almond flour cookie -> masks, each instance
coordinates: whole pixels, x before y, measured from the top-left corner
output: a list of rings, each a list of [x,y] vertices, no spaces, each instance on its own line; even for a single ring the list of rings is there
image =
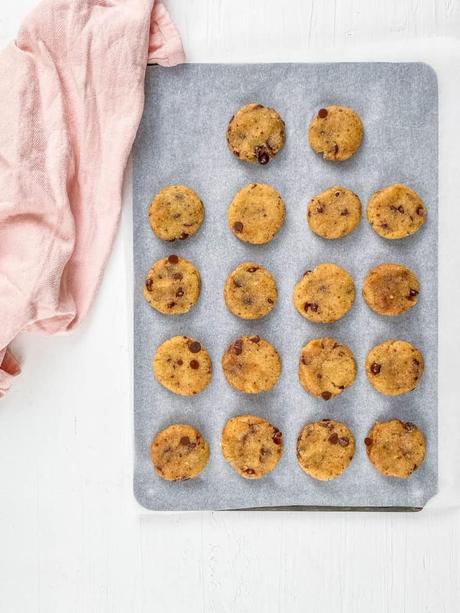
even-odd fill
[[[407,478],[421,465],[424,459],[426,448],[424,435],[414,424],[409,422],[404,423],[396,418],[386,422],[376,423],[365,438],[365,443],[368,457],[377,470],[386,476],[401,478]]]
[[[161,478],[170,481],[184,481],[197,477],[207,465],[209,457],[209,446],[198,430],[189,425],[183,424],[173,424],[157,434],[151,445],[151,459],[156,471]]]
[[[388,263],[384,263],[372,269],[369,273],[364,282],[362,293],[365,300],[369,307],[378,314],[389,316],[397,316],[407,311],[416,305],[420,289],[419,283],[414,273],[408,268],[398,264]]]
[[[326,481],[331,480],[341,475],[351,462],[355,449],[355,440],[352,432],[345,424],[329,419],[324,419],[318,422],[306,424],[302,430],[297,440],[297,459],[304,472],[317,480]]]
[[[302,350],[299,366],[299,380],[305,390],[316,397],[328,400],[342,393],[342,391],[352,385],[356,376],[356,364],[352,351],[345,345],[339,343],[333,338],[326,337],[311,340]]]
[[[144,286],[144,297],[151,306],[163,314],[176,315],[188,312],[197,301],[200,294],[200,276],[198,271],[190,261],[175,255],[171,255],[156,262],[148,273]]]
[[[308,270],[294,288],[294,303],[297,310],[304,318],[317,323],[331,323],[343,317],[352,307],[355,297],[355,286],[349,273],[337,265],[329,263],[319,264],[313,271]]]
[[[415,389],[419,382],[424,370],[424,358],[418,349],[408,342],[401,340],[394,340],[390,339],[372,348],[366,359],[366,373],[370,382],[376,390],[386,395],[398,395],[407,393]]]
[[[280,460],[283,449],[283,443],[282,434],[277,428],[261,417],[250,415],[241,415],[228,420],[222,433],[221,441],[223,456],[240,476],[246,479],[259,479],[274,469]]]
[[[183,240],[195,234],[203,223],[204,217],[204,206],[197,194],[191,189],[182,185],[172,185],[162,189],[155,197],[150,205],[149,214],[149,219],[152,230],[159,238],[166,241]]]
[[[285,140],[285,126],[284,122],[276,110],[252,103],[242,107],[230,120],[227,131],[227,141],[230,151],[241,160],[252,163],[266,164],[283,148]]]
[[[279,354],[271,344],[258,336],[243,336],[232,343],[225,352],[222,359],[222,366],[227,382],[236,389],[249,394],[254,394],[269,391],[274,387],[281,373],[281,362]]]
[[[367,218],[374,231],[385,239],[400,239],[416,233],[425,222],[426,214],[424,203],[416,192],[404,184],[394,184],[374,193],[368,202],[367,211]]]
[[[338,161],[348,160],[359,148],[361,144],[363,136],[363,127],[360,118],[356,112],[350,108],[333,105],[328,107],[320,109],[311,122],[309,128],[309,139],[310,145],[316,153],[322,153],[325,160]]]
[[[336,239],[344,236],[352,232],[359,225],[361,214],[361,204],[358,196],[348,189],[340,186],[334,186],[327,189],[314,197],[308,205],[307,220],[311,230],[316,234],[326,239]]]
[[[272,310],[277,299],[277,288],[275,280],[269,271],[260,265],[254,262],[246,262],[239,265],[228,277],[225,285],[224,294],[224,298],[228,309],[235,315],[243,319],[251,320],[261,318],[267,314]]]
[[[208,353],[200,343],[191,337],[183,336],[175,336],[166,341],[158,347],[152,366],[154,374],[159,383],[174,393],[184,396],[191,396],[197,394],[206,388],[212,378],[211,361]]]
[[[253,244],[264,244],[272,240],[283,224],[285,217],[285,206],[280,194],[271,185],[254,183],[246,186],[239,191],[230,205],[228,212],[228,224],[234,235],[241,240]]]

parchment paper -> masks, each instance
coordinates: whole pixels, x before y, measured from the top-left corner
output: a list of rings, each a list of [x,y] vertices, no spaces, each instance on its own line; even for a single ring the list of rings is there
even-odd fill
[[[338,63],[310,64],[187,65],[165,69],[155,66],[147,68],[145,110],[134,148],[134,396],[135,452],[134,493],[140,505],[155,510],[227,509],[299,505],[333,507],[422,507],[437,491],[437,231],[438,155],[437,78],[432,68],[420,63]],[[285,448],[277,469],[259,481],[245,481],[224,461],[220,449],[220,434],[228,417],[245,413],[260,414],[283,431]],[[332,325],[307,323],[296,311],[291,300],[294,285],[305,270],[327,261],[339,264],[352,273],[357,289],[357,301],[347,316]],[[230,116],[241,106],[252,101],[275,107],[286,121],[287,139],[283,151],[266,167],[240,163],[227,149],[225,133]],[[424,464],[407,481],[382,477],[368,461],[363,440],[374,421],[394,417],[415,422],[426,434],[427,452]],[[317,482],[303,473],[295,458],[296,437],[305,423],[327,417],[345,422],[355,434],[357,447],[353,461],[343,475],[330,482]],[[301,347],[312,338],[328,335],[350,345],[358,364],[358,376],[353,386],[328,403],[308,395],[298,383],[297,369]],[[192,398],[179,397],[165,390],[152,376],[151,362],[158,344],[177,333],[193,336],[205,345],[213,361],[213,380],[204,392]],[[270,244],[252,247],[239,241],[227,228],[226,211],[235,193],[248,182],[268,182],[281,192],[287,208],[286,224]],[[252,397],[233,390],[226,382],[220,364],[222,353],[233,340],[244,334],[258,334],[276,345],[283,362],[283,373],[274,391]],[[167,317],[155,312],[143,299],[143,280],[153,261],[172,253],[189,258],[198,266],[202,277],[202,293],[198,303],[187,316]],[[210,464],[198,479],[180,483],[163,482],[153,471],[148,450],[156,432],[174,422],[190,423],[200,430],[211,446]],[[417,391],[398,397],[383,397],[369,384],[363,367],[367,351],[388,338],[403,338],[415,344],[425,355],[425,372]],[[405,182],[419,193],[428,208],[427,222],[418,234],[400,241],[388,241],[377,236],[366,222],[365,209],[368,198],[376,189],[394,182]],[[197,235],[183,242],[165,243],[156,238],[149,227],[147,213],[150,200],[163,186],[175,183],[189,185],[201,196],[206,208],[206,221]],[[360,151],[350,160],[337,164],[327,163],[310,149],[307,140],[307,125],[317,109],[335,103],[354,107],[362,118],[366,134]],[[280,301],[269,317],[247,323],[227,312],[222,295],[226,277],[242,260],[258,260],[276,276]],[[398,318],[382,318],[370,310],[361,297],[362,283],[370,267],[388,261],[406,264],[417,274],[422,288],[416,307]],[[358,230],[334,242],[315,237],[306,224],[306,206],[311,196],[336,183],[350,188],[361,197],[364,215]]]

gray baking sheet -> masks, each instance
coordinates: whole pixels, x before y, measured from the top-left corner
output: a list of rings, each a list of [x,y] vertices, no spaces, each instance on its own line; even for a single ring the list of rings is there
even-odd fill
[[[134,492],[139,504],[154,510],[232,509],[299,505],[307,507],[422,507],[437,491],[437,310],[438,104],[436,75],[428,65],[417,63],[328,63],[320,64],[191,64],[166,69],[156,66],[147,67],[145,109],[134,148],[134,376],[135,463]],[[284,432],[284,454],[276,470],[258,481],[243,480],[223,459],[220,448],[220,434],[228,417],[248,413],[261,415]],[[304,271],[322,262],[335,262],[352,273],[358,293],[353,309],[340,321],[327,325],[309,323],[298,314],[292,303],[293,287]],[[358,363],[358,376],[353,386],[328,403],[308,395],[299,384],[297,373],[300,348],[311,338],[331,335],[350,346]],[[368,461],[363,440],[374,421],[394,417],[415,422],[425,433],[428,448],[423,466],[405,481],[381,476]],[[296,437],[305,423],[328,417],[348,423],[356,438],[356,456],[341,477],[329,482],[319,482],[307,476],[296,463]],[[225,134],[229,119],[238,108],[252,101],[277,108],[286,123],[286,146],[266,167],[241,163],[227,149]],[[162,387],[152,376],[151,363],[157,346],[172,335],[190,335],[203,342],[213,361],[213,380],[206,390],[192,399],[176,396]],[[286,223],[271,243],[255,247],[241,242],[227,228],[226,211],[235,193],[249,182],[269,182],[280,192],[287,206]],[[273,392],[251,396],[234,391],[225,380],[220,363],[223,352],[236,337],[255,333],[274,343],[283,361],[282,376]],[[202,273],[202,292],[198,304],[186,315],[171,318],[155,312],[143,299],[143,281],[153,261],[172,253],[191,259]],[[178,483],[163,482],[152,469],[149,449],[157,431],[176,421],[197,426],[211,446],[209,466],[197,479]],[[414,343],[425,355],[425,372],[417,391],[398,397],[382,397],[367,381],[363,365],[368,350],[388,338],[402,338]],[[418,192],[427,206],[427,222],[418,234],[400,241],[388,241],[374,234],[364,216],[367,199],[378,188],[396,182],[406,183]],[[147,212],[152,197],[167,184],[187,184],[199,194],[206,207],[206,220],[197,235],[183,242],[165,243],[155,237],[149,226]],[[355,108],[363,120],[365,135],[361,149],[351,160],[336,164],[326,162],[308,147],[307,126],[317,109],[336,103]],[[250,323],[228,313],[222,296],[226,275],[244,260],[257,260],[275,274],[280,299],[270,316]],[[385,318],[373,313],[360,297],[363,280],[370,268],[387,261],[405,264],[416,272],[422,287],[417,306],[398,318]],[[305,207],[312,196],[335,183],[349,187],[361,197],[364,214],[359,228],[350,235],[335,241],[325,241],[308,230]]]

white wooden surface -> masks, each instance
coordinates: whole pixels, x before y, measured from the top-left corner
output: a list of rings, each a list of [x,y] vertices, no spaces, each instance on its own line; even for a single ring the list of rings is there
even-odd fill
[[[123,223],[104,282],[89,321],[74,336],[50,339],[24,336],[14,344],[24,363],[24,372],[8,397],[0,402],[0,613],[143,613],[155,611],[162,613],[277,613],[387,613],[453,613],[459,610],[460,584],[460,517],[457,511],[410,514],[203,513],[138,517],[131,502],[131,417],[129,345],[130,285],[125,276],[130,262],[130,215],[128,194]],[[282,61],[287,51],[306,52],[312,47],[351,46],[377,41],[391,42],[439,34],[460,35],[460,3],[455,0],[169,0],[168,6],[182,33],[190,61],[263,59],[269,53]],[[34,0],[17,0],[0,4],[0,46],[10,40]]]

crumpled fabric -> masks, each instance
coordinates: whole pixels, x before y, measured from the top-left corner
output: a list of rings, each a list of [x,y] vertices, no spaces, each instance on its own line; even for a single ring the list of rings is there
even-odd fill
[[[123,175],[143,109],[146,62],[172,66],[185,61],[180,37],[164,6],[153,0],[43,0],[24,21],[15,41],[0,53],[0,397],[4,396],[21,367],[8,348],[9,343],[23,330],[48,334],[62,333],[74,329],[85,317],[91,305],[113,243],[120,216]]]

